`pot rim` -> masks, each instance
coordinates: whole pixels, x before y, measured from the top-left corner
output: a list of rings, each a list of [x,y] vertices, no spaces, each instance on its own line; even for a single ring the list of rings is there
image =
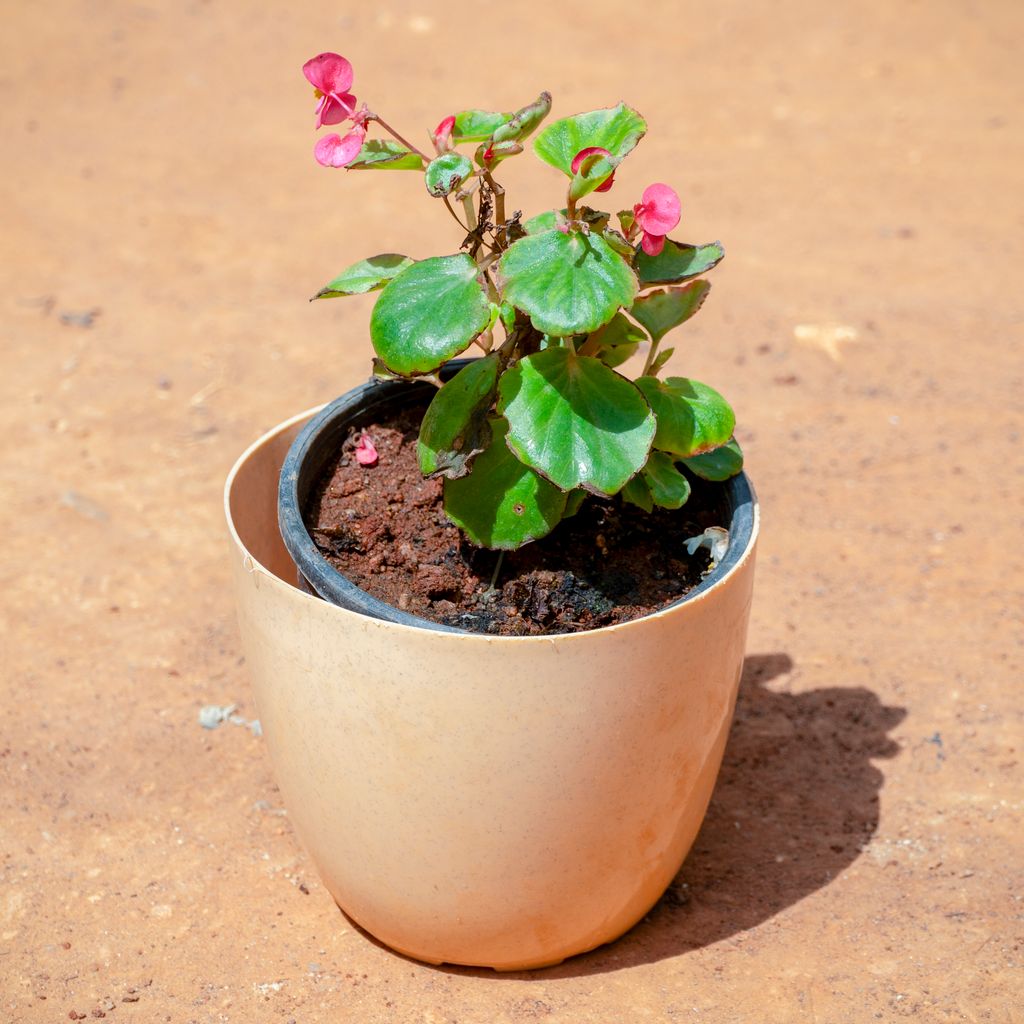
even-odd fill
[[[293,441],[282,467],[278,500],[278,515],[282,538],[298,570],[309,583],[315,593],[307,596],[388,623],[438,633],[455,633],[467,636],[484,636],[495,639],[493,635],[444,625],[399,609],[355,586],[319,552],[309,535],[302,517],[298,493],[300,468],[314,441],[323,428],[346,413],[361,410],[360,400],[376,396],[378,400],[371,403],[370,411],[393,395],[397,387],[413,399],[417,392],[411,384],[379,381],[372,379],[351,389],[327,404],[299,414],[273,428],[251,446],[231,471],[225,489],[225,509],[231,482],[238,468],[261,443],[307,417],[311,417]],[[550,634],[533,637],[505,637],[512,640],[549,639],[553,636],[582,636],[614,629],[624,629],[701,598],[726,581],[751,552],[757,540],[760,523],[760,510],[756,494],[748,476],[742,471],[724,482],[733,514],[729,526],[729,548],[724,559],[695,587],[682,597],[663,607],[625,623],[603,626],[577,634]],[[451,374],[458,370],[465,360],[456,360],[446,369]],[[232,536],[241,544],[231,525]]]

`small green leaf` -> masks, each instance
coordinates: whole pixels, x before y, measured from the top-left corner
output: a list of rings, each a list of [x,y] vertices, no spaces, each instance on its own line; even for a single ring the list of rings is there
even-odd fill
[[[582,489],[575,489],[567,493],[566,507],[562,518],[568,518],[577,514],[588,496],[588,492]]]
[[[711,481],[724,481],[738,474],[743,469],[743,452],[734,438],[721,446],[703,454],[682,460],[686,467],[698,476]]]
[[[686,502],[690,494],[690,483],[675,465],[673,457],[662,452],[653,452],[641,474],[655,505],[670,509],[678,509]]]
[[[350,266],[318,292],[312,299],[317,299],[362,294],[381,288],[399,273],[414,262],[411,258],[398,254],[382,254],[359,261]]]
[[[530,135],[551,110],[551,94],[545,91],[532,103],[521,108],[504,124],[495,129],[492,138],[493,143],[518,142]]]
[[[425,172],[425,181],[428,192],[437,199],[446,196],[457,190],[473,172],[472,162],[465,155],[455,152],[448,152],[432,160],[428,165]]]
[[[576,155],[585,148],[596,147],[606,149],[613,159],[620,162],[636,145],[646,132],[647,124],[637,111],[621,103],[616,106],[582,113],[553,122],[538,135],[533,145],[538,157],[572,178],[571,164]]]
[[[636,265],[641,285],[680,283],[705,273],[717,265],[724,257],[724,250],[720,242],[697,246],[675,242],[667,238],[659,256],[649,256],[641,249],[637,249]]]
[[[674,353],[675,347],[670,347],[658,353],[648,370],[649,376],[657,376]]]
[[[605,227],[602,233],[605,240],[615,251],[629,260],[632,260],[634,252],[633,246],[626,240],[624,236],[617,231]]]
[[[374,139],[364,143],[355,161],[348,165],[348,170],[369,169],[406,170],[423,170],[423,159],[395,141]]]
[[[730,406],[717,391],[700,382],[680,377],[671,377],[662,382],[649,375],[636,379],[635,384],[644,395],[657,417],[657,430],[653,444],[653,448],[681,457],[698,455],[725,444],[729,440],[735,425],[735,416]]]
[[[640,296],[632,306],[630,314],[646,328],[654,342],[658,342],[670,330],[680,325],[691,317],[698,311],[711,287],[707,281],[699,280],[677,288],[659,290]]]
[[[654,415],[636,386],[594,358],[578,356],[571,348],[551,348],[524,358],[502,375],[499,384],[498,411],[509,421],[508,445],[521,461],[535,469],[565,491],[580,487],[594,493],[612,496],[645,464],[655,431]]]
[[[653,509],[654,505],[650,489],[641,473],[629,480],[620,493],[623,500],[639,507],[646,512],[650,513]]]
[[[619,311],[606,325],[590,335],[587,351],[611,367],[619,366],[632,356],[637,350],[639,344],[648,340],[646,332]]]
[[[522,226],[525,232],[530,235],[535,235],[540,234],[555,228],[558,216],[558,211],[550,210],[541,213],[523,222]],[[564,217],[565,212],[563,209],[561,212]]]
[[[582,161],[578,170],[573,174],[569,191],[569,198],[575,202],[594,191],[606,182],[614,173],[619,161],[600,154],[591,154]]]
[[[498,355],[491,355],[467,364],[435,394],[422,420],[418,443],[418,457],[421,472],[426,476],[442,475],[450,479],[456,479],[470,473],[470,465],[474,458],[486,449],[492,438],[488,418],[497,387]]]
[[[637,291],[636,276],[623,259],[610,248],[600,235],[553,230],[520,238],[503,255],[498,266],[504,285],[504,297],[530,316],[535,327],[543,333],[559,336],[590,333],[609,321],[617,310],[632,303]]]
[[[512,113],[499,113],[473,109],[456,113],[455,118],[455,123],[452,134],[452,139],[455,144],[484,141],[488,140],[496,129],[512,118]]]
[[[519,461],[505,444],[507,425],[500,417],[492,417],[489,424],[492,434],[491,444],[474,461],[471,473],[458,479],[446,479],[444,483],[444,509],[449,518],[477,545],[493,549],[514,549],[548,534],[562,518],[566,504],[566,494]]]
[[[370,333],[375,351],[390,369],[401,374],[424,373],[432,371],[463,350],[486,326],[490,317],[490,304],[478,279],[479,267],[466,253],[429,258],[406,268],[387,285],[378,299],[371,316]]]
[[[633,210],[626,210],[617,212],[617,217],[620,223],[623,233],[628,235],[635,222],[635,214]],[[666,245],[669,243],[666,240]]]

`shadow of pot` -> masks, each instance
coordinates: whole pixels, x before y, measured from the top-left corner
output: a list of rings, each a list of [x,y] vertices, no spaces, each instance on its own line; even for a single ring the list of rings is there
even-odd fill
[[[746,540],[711,585],[657,614],[585,633],[544,637],[502,637],[440,631],[373,618],[308,595],[292,584],[297,572],[278,531],[277,500],[280,470],[293,440],[317,409],[278,425],[242,454],[226,481],[225,502],[242,641],[272,762],[291,819],[331,895],[353,920],[393,949],[423,961],[518,970],[550,965],[619,937],[648,912],[676,874],[701,825],[722,758],[740,680],[752,590],[758,519],[756,503],[750,492]]]

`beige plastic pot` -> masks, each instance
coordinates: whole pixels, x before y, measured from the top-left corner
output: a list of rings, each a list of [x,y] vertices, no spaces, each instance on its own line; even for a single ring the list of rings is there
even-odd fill
[[[280,467],[294,437],[316,409],[272,429],[243,454],[227,478],[225,500],[241,634],[261,721],[285,805],[329,892],[351,918],[391,948],[421,960],[516,970],[550,965],[619,937],[651,908],[677,872],[698,831],[719,769],[740,677],[751,600],[757,527],[756,506],[750,541],[724,577],[693,599],[630,623],[566,636],[517,638],[439,632],[370,618],[307,595],[292,584],[296,573],[278,532],[276,504]]]

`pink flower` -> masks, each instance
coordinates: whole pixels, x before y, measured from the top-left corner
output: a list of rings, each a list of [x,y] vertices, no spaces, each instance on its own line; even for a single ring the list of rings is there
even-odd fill
[[[451,115],[443,119],[432,134],[432,139],[439,154],[446,152],[450,147],[451,136],[455,125],[455,116]]]
[[[369,467],[375,465],[378,460],[378,453],[370,437],[364,432],[354,450],[355,459],[360,465]]]
[[[571,163],[571,170],[573,174],[577,173],[584,160],[588,157],[594,155],[611,156],[610,152],[602,147],[588,147],[578,152]],[[595,189],[596,192],[606,192],[610,190],[614,182],[614,171],[603,184]]]
[[[641,243],[643,251],[650,256],[657,256],[663,249],[665,237],[679,222],[681,209],[679,196],[671,187],[660,183],[651,184],[643,193],[642,202],[634,205],[634,213],[637,223],[643,232]]]
[[[360,153],[366,134],[366,128],[357,123],[344,138],[335,133],[324,136],[317,141],[314,150],[315,159],[323,166],[339,168],[344,167],[353,162]]]
[[[357,98],[348,92],[353,80],[353,67],[347,59],[335,53],[322,53],[303,64],[303,72],[308,81],[314,86],[319,102],[315,112],[317,119],[315,128],[319,129],[323,124],[336,124],[354,116]]]

